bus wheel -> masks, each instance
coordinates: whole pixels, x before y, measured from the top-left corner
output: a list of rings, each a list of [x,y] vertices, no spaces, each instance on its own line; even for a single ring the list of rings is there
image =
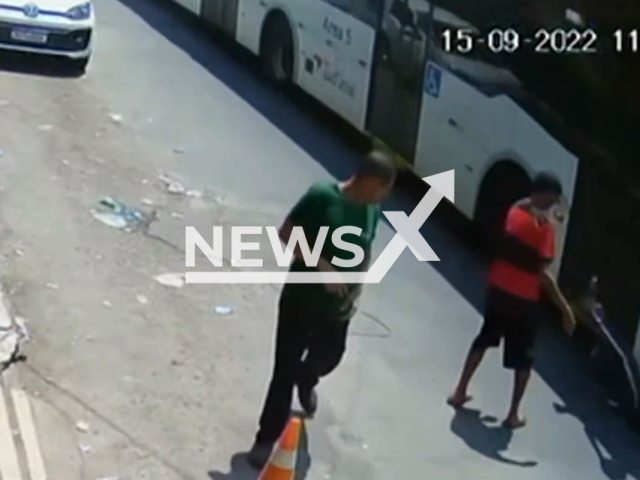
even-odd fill
[[[294,48],[291,30],[287,20],[281,15],[277,15],[269,19],[264,31],[261,46],[260,56],[263,70],[269,79],[277,86],[285,86],[290,83],[293,75],[294,55]]]
[[[481,186],[474,218],[480,240],[488,254],[493,254],[502,232],[503,225],[509,208],[517,201],[527,196],[531,185],[531,180],[523,169],[511,162],[505,161],[497,164],[488,172]]]

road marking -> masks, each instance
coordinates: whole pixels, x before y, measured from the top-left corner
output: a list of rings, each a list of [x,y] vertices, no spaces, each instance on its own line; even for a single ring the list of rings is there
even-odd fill
[[[17,454],[15,442],[9,422],[9,417],[3,391],[0,387],[0,473],[3,480],[22,480]]]
[[[29,399],[24,391],[18,390],[11,390],[14,405],[22,439],[26,454],[31,480],[46,480],[46,474],[37,436]]]

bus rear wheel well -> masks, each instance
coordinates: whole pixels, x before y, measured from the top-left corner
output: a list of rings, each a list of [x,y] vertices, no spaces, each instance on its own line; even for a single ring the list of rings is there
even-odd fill
[[[525,170],[512,159],[504,159],[495,163],[485,175],[479,189],[474,216],[474,220],[484,243],[489,247],[494,246],[501,232],[508,209],[517,201],[528,195],[531,187],[531,179]]]
[[[295,58],[294,54],[295,52],[292,29],[288,18],[282,10],[278,9],[274,9],[267,14],[262,29],[260,39],[260,58],[262,69],[269,79],[277,86],[284,86],[292,81]]]

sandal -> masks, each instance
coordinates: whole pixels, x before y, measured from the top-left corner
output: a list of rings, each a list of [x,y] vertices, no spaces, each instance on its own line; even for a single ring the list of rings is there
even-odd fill
[[[505,419],[502,424],[503,427],[511,430],[515,430],[524,427],[527,423],[526,418],[522,417],[514,419]]]
[[[467,403],[473,399],[473,397],[469,395],[467,395],[461,400],[463,401],[459,401],[453,396],[449,397],[447,400],[447,404],[453,408],[456,409],[460,409]]]

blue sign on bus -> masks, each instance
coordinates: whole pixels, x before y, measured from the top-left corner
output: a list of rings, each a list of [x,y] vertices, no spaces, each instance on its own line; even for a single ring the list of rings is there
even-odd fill
[[[428,64],[426,74],[425,89],[427,94],[435,98],[438,98],[440,93],[442,78],[442,70],[432,64]]]

